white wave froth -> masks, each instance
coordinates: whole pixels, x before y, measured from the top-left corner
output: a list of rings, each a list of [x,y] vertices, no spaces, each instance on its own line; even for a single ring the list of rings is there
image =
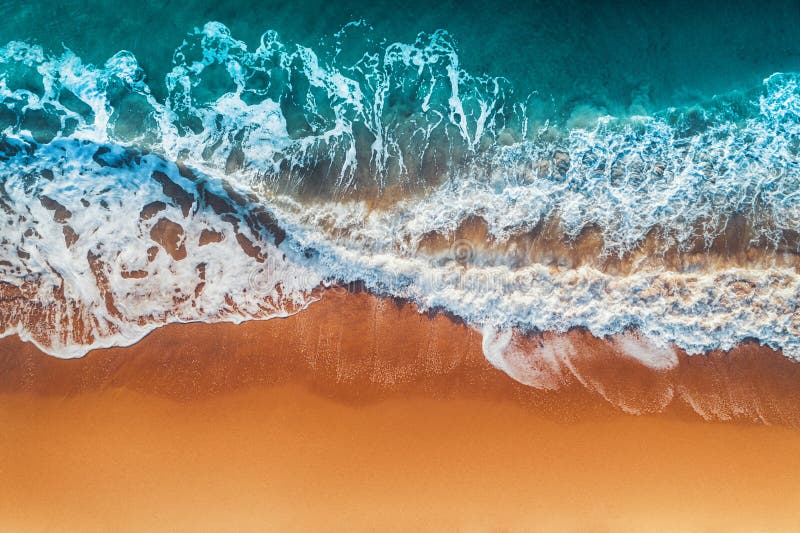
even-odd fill
[[[173,321],[253,319],[288,315],[314,300],[314,287],[361,280],[373,292],[414,301],[421,310],[445,310],[484,330],[486,358],[521,382],[547,389],[559,386],[559,370],[571,356],[569,346],[549,346],[533,359],[514,352],[509,331],[564,331],[581,326],[597,336],[613,336],[634,327],[642,337],[620,337],[618,350],[658,371],[675,366],[675,346],[693,354],[733,347],[750,337],[800,360],[799,278],[792,268],[730,268],[681,274],[653,266],[616,276],[588,266],[560,271],[541,265],[460,264],[455,260],[418,253],[420,243],[429,233],[452,233],[468,218],[481,217],[497,242],[557,217],[570,238],[590,226],[600,229],[607,253],[625,253],[656,229],[679,248],[694,239],[698,226],[709,243],[731,215],[745,216],[756,237],[778,246],[785,231],[797,231],[800,221],[800,85],[795,74],[775,74],[749,94],[718,97],[699,109],[672,109],[640,117],[603,117],[582,128],[533,123],[525,103],[504,79],[465,72],[447,32],[423,34],[412,44],[366,45],[355,61],[345,62],[341,47],[318,51],[284,42],[268,31],[252,53],[221,24],[211,22],[191,33],[176,51],[165,100],[157,98],[132,54],[120,51],[101,67],[87,65],[69,50],[54,56],[33,45],[15,42],[0,48],[0,96],[3,100],[1,278],[6,303],[2,335],[16,332],[58,356],[78,356],[92,347],[131,343],[158,325]],[[377,195],[399,183],[421,185],[415,194],[377,211],[347,196],[374,186]],[[154,242],[151,231],[162,218],[174,222],[181,259]],[[160,171],[190,199],[188,213],[153,175]],[[252,221],[259,210],[276,219],[287,239],[275,239],[274,231]],[[297,189],[323,191],[312,204],[297,201]],[[165,206],[149,219],[139,214],[154,201]],[[200,246],[202,231],[212,231],[221,240]],[[56,204],[71,213],[67,220],[56,220]],[[190,180],[172,160],[196,170]]]

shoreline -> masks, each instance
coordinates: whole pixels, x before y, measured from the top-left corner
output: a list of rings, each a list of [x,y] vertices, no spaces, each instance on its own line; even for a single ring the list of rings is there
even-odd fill
[[[131,347],[97,350],[80,359],[56,359],[11,336],[0,342],[0,528],[18,531],[188,531],[205,530],[358,531],[458,530],[469,531],[637,531],[648,529],[749,531],[754,529],[791,530],[800,520],[796,474],[800,469],[800,433],[793,426],[752,424],[756,413],[766,421],[796,425],[786,411],[797,406],[797,375],[787,374],[786,358],[758,347],[741,347],[727,356],[681,357],[677,369],[655,372],[613,353],[613,342],[574,332],[565,337],[575,346],[596,350],[575,371],[586,383],[569,382],[554,392],[523,386],[490,365],[481,352],[481,334],[442,315],[420,315],[413,306],[360,293],[334,293],[289,319],[227,324],[177,324],[158,329]],[[734,422],[707,422],[686,404],[692,397],[702,412],[733,415]],[[657,414],[626,415],[612,401],[657,408]],[[664,390],[673,390],[668,404],[662,405]]]
[[[800,366],[774,350],[749,342],[726,353],[719,351],[693,357],[678,349],[665,356],[630,335],[601,339],[577,328],[565,334],[515,335],[509,344],[523,355],[503,361],[516,380],[493,366],[486,358],[481,334],[447,313],[420,313],[412,303],[377,297],[365,292],[326,291],[319,301],[291,317],[239,323],[186,323],[161,326],[131,346],[98,349],[76,359],[58,359],[13,335],[0,339],[0,393],[32,393],[48,396],[64,396],[120,388],[186,401],[235,391],[249,387],[302,384],[323,395],[348,403],[369,402],[412,393],[435,398],[456,395],[513,401],[567,421],[622,412],[637,414],[660,413],[693,419],[724,420],[800,426]]]

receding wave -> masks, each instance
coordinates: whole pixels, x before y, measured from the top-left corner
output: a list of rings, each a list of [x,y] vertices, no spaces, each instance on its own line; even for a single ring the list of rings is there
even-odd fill
[[[731,349],[752,339],[800,360],[798,253],[800,249],[800,75],[774,73],[759,87],[708,98],[704,105],[612,118],[587,107],[562,122],[538,115],[530,96],[516,93],[512,81],[462,70],[452,37],[443,31],[420,35],[414,43],[376,43],[363,36],[365,23],[351,23],[318,50],[281,41],[276,32],[266,32],[254,52],[217,22],[191,32],[174,52],[174,65],[162,84],[149,80],[131,53],[121,51],[100,67],[87,64],[68,49],[54,55],[30,43],[12,42],[0,48],[0,225],[0,315],[3,334],[17,333],[58,357],[80,356],[91,348],[132,343],[162,324],[178,321],[236,321],[286,316],[314,303],[321,291],[356,283],[375,293],[412,301],[420,310],[449,312],[483,333],[486,359],[519,381],[541,389],[557,386],[558,350],[529,346],[526,335],[584,328],[599,338],[634,331],[614,341],[617,348],[655,371],[675,367],[678,348],[692,354]]]

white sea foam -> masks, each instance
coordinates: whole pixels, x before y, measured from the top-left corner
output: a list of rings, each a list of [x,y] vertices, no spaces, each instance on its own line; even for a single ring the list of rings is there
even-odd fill
[[[65,141],[39,148],[33,157],[22,154],[5,163],[0,188],[2,236],[0,243],[0,283],[9,295],[25,290],[24,304],[13,300],[2,301],[3,335],[18,332],[22,338],[33,340],[46,351],[62,357],[82,356],[89,348],[131,344],[160,324],[190,321],[230,321],[287,316],[313,301],[312,289],[318,285],[322,276],[305,262],[293,260],[275,246],[273,234],[244,218],[254,216],[252,204],[240,205],[229,200],[224,203],[225,212],[219,215],[204,199],[208,194],[229,198],[219,180],[192,181],[180,175],[176,167],[153,155],[126,154],[118,149],[102,155],[113,164],[105,167],[93,159],[99,147],[93,143]],[[149,231],[161,220],[170,220],[181,233],[174,243],[185,250],[185,258],[174,257],[152,239]],[[160,171],[185,192],[192,205],[190,211],[175,202],[152,176]],[[239,243],[243,237],[259,248],[260,258],[247,254]],[[149,218],[139,216],[146,205],[162,201],[161,209]],[[71,214],[65,220],[45,204],[53,200]],[[216,232],[221,240],[202,246],[201,235],[205,231]],[[65,228],[78,238],[68,243]]]
[[[422,34],[415,43],[368,47],[355,64],[337,64],[337,54],[284,43],[270,31],[252,53],[221,24],[210,23],[190,34],[176,53],[164,102],[154,97],[132,53],[120,52],[100,68],[85,64],[69,50],[53,56],[33,45],[13,42],[0,49],[0,96],[12,119],[4,124],[0,177],[6,208],[0,212],[0,279],[9,294],[24,294],[24,311],[6,311],[2,334],[17,332],[58,356],[77,356],[94,347],[131,343],[153,328],[170,321],[239,320],[284,316],[312,302],[315,286],[360,280],[373,292],[411,300],[423,310],[448,310],[483,331],[487,359],[519,381],[542,388],[558,387],[560,369],[572,357],[569,346],[545,346],[537,357],[516,353],[511,331],[564,331],[580,326],[601,337],[635,328],[640,336],[617,339],[619,351],[659,371],[676,365],[675,345],[693,354],[733,347],[750,337],[800,360],[799,278],[794,268],[737,268],[679,273],[652,266],[615,276],[588,266],[558,270],[539,264],[518,265],[476,261],[466,267],[454,259],[417,251],[426,234],[454,232],[467,218],[480,216],[497,242],[557,216],[569,237],[592,225],[600,230],[608,253],[625,253],[655,229],[679,247],[691,241],[701,226],[708,243],[729,216],[744,216],[758,237],[778,245],[785,230],[797,230],[800,223],[800,87],[795,74],[775,74],[738,106],[726,105],[734,96],[717,98],[702,111],[668,110],[650,117],[606,117],[572,130],[561,125],[530,131],[524,103],[505,80],[464,72],[447,33]],[[163,249],[149,261],[150,229],[163,217],[181,226],[187,258],[177,260]],[[396,184],[419,184],[415,195],[375,211],[348,196],[367,186],[379,192]],[[193,198],[188,214],[152,176],[157,169]],[[279,244],[270,230],[247,223],[258,209],[266,210],[288,234]],[[60,223],[40,199],[49,197],[73,214]],[[40,92],[19,82],[21,68],[35,71],[43,88]],[[161,201],[165,208],[147,220],[138,217],[145,205]],[[220,232],[222,241],[199,246],[202,230]],[[322,191],[312,203],[298,201],[295,191]],[[197,180],[186,178],[172,160],[195,170]],[[107,292],[92,269],[92,256],[107,280]],[[78,241],[67,243],[65,224],[74,230]],[[221,210],[203,191],[225,200]],[[257,246],[264,255],[255,257],[248,246]]]

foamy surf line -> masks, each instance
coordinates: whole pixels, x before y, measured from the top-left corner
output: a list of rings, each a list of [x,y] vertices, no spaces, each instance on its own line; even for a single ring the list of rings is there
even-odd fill
[[[730,348],[751,337],[791,353],[798,278],[792,269],[723,269],[705,273],[644,269],[625,276],[613,276],[591,267],[561,268],[535,263],[522,266],[466,264],[458,246],[444,254],[405,254],[390,247],[380,250],[358,247],[358,240],[334,239],[317,227],[292,224],[286,205],[304,208],[285,199],[283,209],[272,208],[251,192],[150,155],[86,142],[67,141],[21,151],[6,162],[9,171],[3,183],[3,204],[7,230],[4,290],[9,325],[17,317],[17,332],[55,355],[81,355],[91,348],[118,343],[117,333],[135,341],[157,325],[173,321],[234,320],[287,316],[312,301],[317,288],[358,281],[374,292],[414,301],[423,310],[445,309],[483,330],[488,338],[505,338],[513,328],[541,331],[564,331],[581,325],[600,337],[635,327],[656,344],[674,344],[693,353]],[[34,319],[28,320],[18,308],[28,306]],[[30,324],[50,320],[49,328],[33,328]],[[54,156],[35,156],[35,167],[28,161],[39,150]],[[25,169],[13,169],[17,161],[25,162]],[[781,318],[787,329],[778,331]]]
[[[3,139],[0,145],[0,336],[15,334],[57,357],[78,357],[95,348],[132,344],[154,329],[171,322],[232,322],[290,316],[313,304],[322,290],[359,283],[372,293],[413,302],[421,312],[445,310],[481,332],[486,360],[521,383],[544,389],[557,388],[562,367],[575,356],[566,345],[531,346],[530,334],[585,329],[596,337],[610,337],[627,356],[658,372],[676,368],[679,349],[691,354],[732,349],[750,339],[800,360],[797,259],[800,212],[800,88],[795,74],[774,74],[755,90],[711,99],[703,108],[661,110],[646,116],[573,118],[565,124],[539,123],[507,80],[464,72],[448,33],[421,34],[414,44],[367,45],[356,63],[339,63],[339,49],[317,51],[283,42],[270,31],[252,53],[219,23],[210,23],[187,36],[166,79],[167,99],[157,99],[132,54],[120,51],[101,68],[85,64],[71,52],[51,56],[37,46],[15,41],[0,49]],[[557,226],[558,238],[541,241],[542,227]],[[483,231],[479,237],[463,233],[476,220]],[[671,254],[681,258],[681,268],[672,268],[665,258]],[[625,268],[609,267],[612,258],[625,258]],[[587,232],[595,243],[582,253]],[[342,35],[363,25],[358,22],[343,29]]]

